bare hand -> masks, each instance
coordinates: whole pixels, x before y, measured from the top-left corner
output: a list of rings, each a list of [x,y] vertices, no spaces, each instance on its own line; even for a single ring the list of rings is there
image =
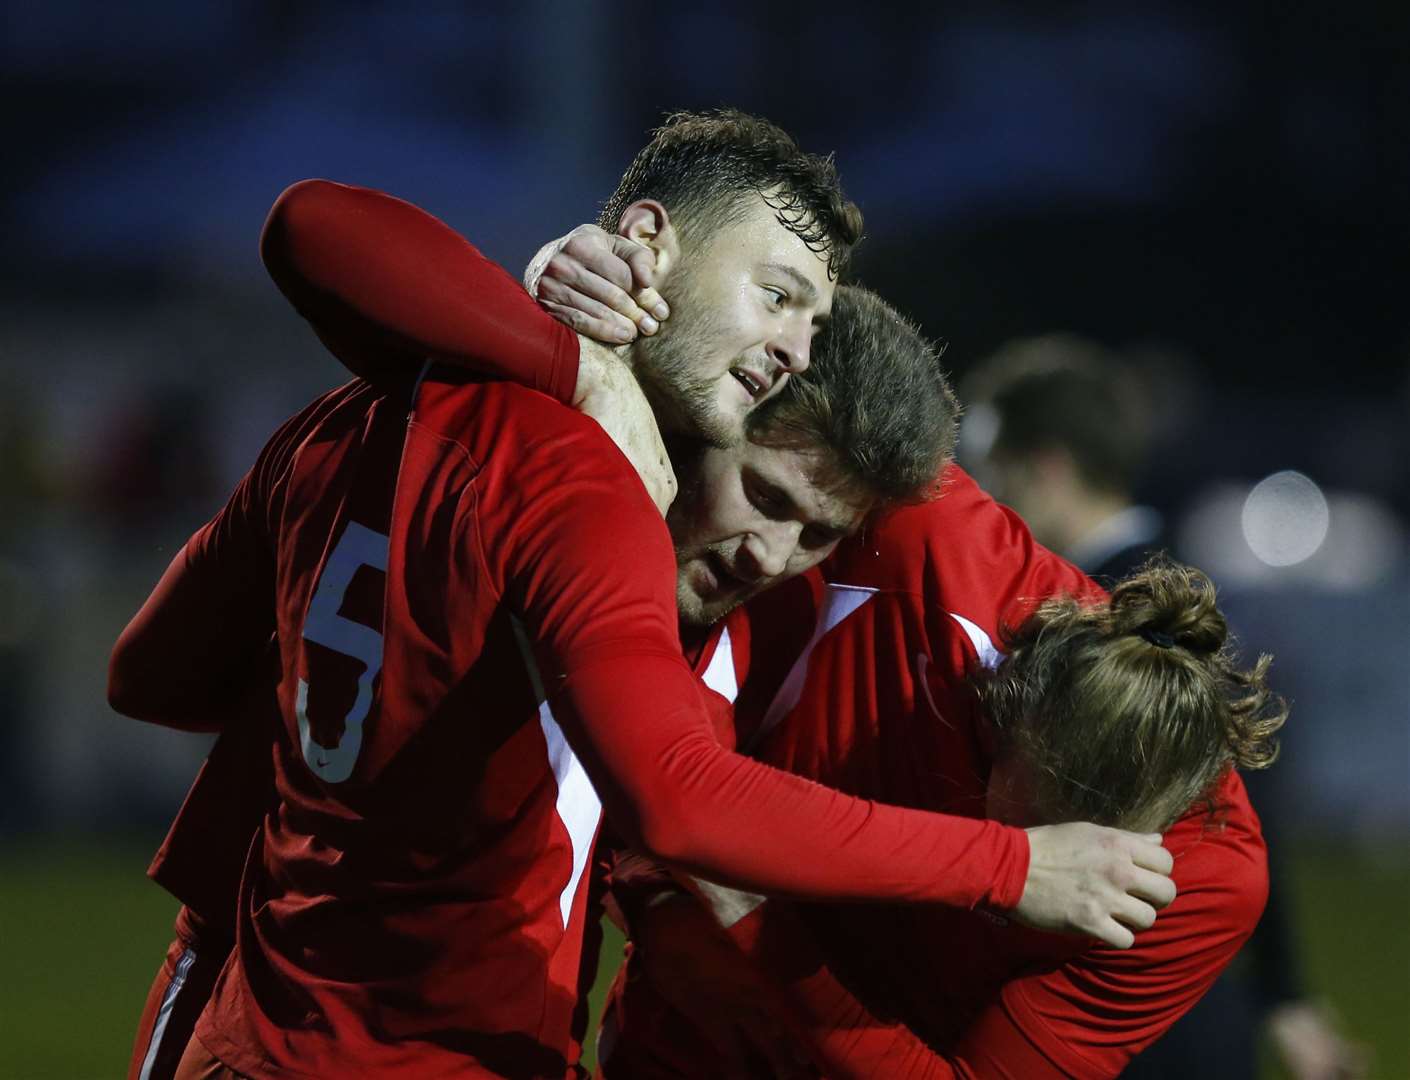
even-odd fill
[[[638,333],[653,335],[671,311],[654,287],[655,260],[650,249],[622,236],[611,234],[594,225],[583,225],[540,249],[525,271],[525,287],[548,310],[579,334],[613,346],[634,340]]]
[[[1318,1001],[1300,1000],[1286,1003],[1272,1010],[1265,1023],[1278,1056],[1294,1080],[1360,1080],[1368,1075],[1370,1063],[1366,1048],[1344,1037],[1332,1012]]]
[[[622,360],[593,342],[583,341],[580,353],[577,389],[572,403],[575,408],[596,420],[631,462],[663,517],[676,495],[677,481],[652,410],[634,375]]]
[[[800,1040],[791,1035],[784,1021],[781,995],[757,971],[721,929],[711,914],[691,895],[680,893],[668,895],[633,917],[632,936],[644,976],[674,1009],[689,1020],[720,1057],[717,1075],[754,1075],[749,1065],[767,1061],[772,1076],[787,1077],[798,1075],[808,1059]]]
[[[1175,899],[1176,889],[1170,877],[1174,858],[1161,846],[1159,834],[1140,835],[1084,822],[1028,828],[1030,863],[1023,896],[1013,914],[1017,920],[1033,928],[1091,936],[1122,950],[1134,944],[1133,929],[1146,929],[1154,923],[1157,910],[1167,906]]]

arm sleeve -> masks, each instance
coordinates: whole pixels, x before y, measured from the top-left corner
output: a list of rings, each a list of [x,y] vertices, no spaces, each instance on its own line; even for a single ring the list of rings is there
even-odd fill
[[[274,636],[274,552],[261,523],[258,488],[260,465],[243,479],[223,509],[183,545],[142,607],[124,629],[113,650],[109,664],[108,699],[114,710],[138,719],[189,731],[219,731],[233,712],[228,703],[241,697],[250,672]]]
[[[249,845],[275,795],[271,745],[283,723],[276,696],[277,671],[272,665],[267,677],[248,680],[247,694],[230,702],[241,715],[233,716],[203,764],[165,838],[148,869],[148,875],[211,926],[233,941],[239,886]],[[277,648],[272,648],[269,659],[277,659]]]
[[[1177,861],[1178,900],[1126,952],[1097,946],[1059,968],[1012,980],[945,1053],[937,1052],[903,1024],[876,1018],[831,971],[812,934],[788,904],[768,902],[727,928],[744,954],[779,983],[824,1073],[831,1077],[975,1078],[979,1080],[1041,1080],[1064,1077],[1099,1080],[1117,1076],[1135,1054],[1153,1042],[1202,997],[1251,934],[1267,895],[1267,877],[1263,846],[1252,817],[1241,812],[1237,778],[1231,775],[1224,792],[1233,801],[1234,817],[1219,826],[1208,825],[1201,814],[1184,819]]]
[[[193,535],[179,551],[146,601],[120,635],[109,660],[108,701],[117,712],[142,720],[190,731],[222,731],[230,718],[245,715],[235,703],[244,700],[251,672],[270,662],[264,655],[275,635],[275,543],[278,490],[306,430],[343,391],[331,392],[285,422],[268,442],[253,466],[215,517]]]
[[[1124,951],[1097,946],[1054,971],[1010,981],[997,1002],[973,1025],[958,1051],[974,1062],[976,1075],[985,1076],[987,1062],[1003,1060],[1004,1048],[1020,1041],[1067,1074],[1088,1080],[1101,1080],[1118,1075],[1134,1055],[1156,1040],[1206,993],[1254,930],[1267,897],[1266,852],[1251,812],[1217,824],[1205,822],[1203,813],[1186,818],[1178,825],[1194,837],[1179,847],[1167,832],[1167,842],[1175,856],[1178,899],[1159,915],[1153,928],[1138,933],[1134,948]],[[1242,785],[1232,772],[1224,790],[1242,798]]]
[[[276,284],[345,366],[372,381],[413,378],[427,356],[482,374],[517,382],[570,403],[577,379],[578,349],[576,336],[541,309],[516,281],[443,222],[408,203],[379,192],[321,180],[305,180],[288,188],[273,205],[261,236],[261,255]]]
[[[695,678],[682,657],[675,626],[673,549],[663,523],[638,482],[624,483],[628,466],[613,447],[606,446],[621,468],[595,475],[581,468],[567,481],[560,466],[550,466],[556,475],[504,510],[514,532],[500,580],[514,583],[510,606],[524,613],[530,637],[539,643],[550,705],[601,797],[608,817],[623,840],[696,875],[756,891],[819,898],[887,899],[1012,907],[1020,897],[1027,870],[1028,842],[1022,831],[992,822],[943,817],[854,798],[736,755],[719,744]],[[535,468],[523,467],[518,476],[536,476]]]

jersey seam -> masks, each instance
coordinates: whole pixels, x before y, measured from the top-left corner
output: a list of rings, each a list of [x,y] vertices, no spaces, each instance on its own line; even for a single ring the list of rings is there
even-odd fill
[[[436,430],[418,421],[413,414],[408,423],[408,434],[413,428],[444,445],[454,447],[474,471],[474,476],[462,488],[457,499],[459,513],[468,514],[470,531],[474,540],[474,555],[483,573],[483,580],[493,595],[497,605],[504,605],[504,596],[491,571],[485,551],[478,512],[478,491],[476,482],[484,466],[460,440]],[[465,506],[467,497],[472,504],[467,510]]]

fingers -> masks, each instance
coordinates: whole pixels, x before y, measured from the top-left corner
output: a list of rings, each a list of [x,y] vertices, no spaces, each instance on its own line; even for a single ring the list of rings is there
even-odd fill
[[[630,318],[610,308],[599,301],[553,278],[546,273],[540,283],[539,298],[541,303],[555,315],[579,333],[607,344],[620,344],[633,340],[637,334],[637,327]]]
[[[1160,845],[1158,834],[1139,835],[1084,823],[1029,828],[1030,854],[1029,877],[1013,916],[1028,926],[1093,936],[1116,948],[1130,948],[1134,931],[1145,930],[1155,923],[1157,910],[1168,906],[1176,897],[1176,886],[1169,876],[1174,867],[1173,856]]]
[[[669,317],[669,308],[654,287],[655,256],[649,249],[625,237],[609,235],[595,228],[575,230],[560,251],[547,263],[544,274],[560,280],[626,316],[646,333],[654,333],[659,320]]]
[[[1113,906],[1113,918],[1128,928],[1134,930],[1145,930],[1154,925],[1157,915],[1153,906],[1134,896],[1127,895],[1117,899]]]
[[[1175,899],[1177,892],[1175,884],[1169,877],[1135,866],[1126,890],[1130,895],[1138,897],[1159,909],[1167,907]]]
[[[654,255],[645,247],[625,237],[614,237],[614,249],[616,254],[630,268],[631,284],[623,287],[621,281],[613,279],[614,283],[630,292],[638,307],[652,316],[659,322],[670,317],[670,307],[654,287],[656,265]]]
[[[581,226],[569,235],[547,260],[537,283],[537,295],[540,299],[572,308],[582,296],[621,315],[632,327],[632,338],[637,331],[649,335],[658,331],[660,321],[669,317],[670,308],[654,287],[655,256],[649,249],[625,237],[608,234],[596,226]],[[593,322],[602,322],[602,317],[596,308],[582,308]]]
[[[654,291],[656,261],[653,253],[643,245],[622,236],[613,236],[612,251],[629,269],[629,281],[625,282],[612,277],[615,284],[629,292],[636,293],[647,290]],[[642,305],[649,309],[655,306],[651,305]],[[668,312],[659,317],[667,318]],[[594,264],[585,260],[590,267]],[[659,296],[655,296],[656,301],[659,302]]]
[[[654,288],[647,287],[636,290],[633,294],[638,306],[649,312],[659,321],[664,321],[670,317],[670,309],[668,304]]]
[[[1117,949],[1125,950],[1131,948],[1135,939],[1131,930],[1111,918],[1107,918],[1094,930],[1094,936],[1104,943]]]
[[[568,256],[566,249],[549,262],[540,281],[539,296],[541,300],[551,300],[558,303],[576,302],[564,299],[568,295],[590,299],[596,307],[588,313],[593,315],[597,308],[608,308],[620,315],[635,330],[638,326],[645,332],[654,333],[658,326],[656,320],[638,305],[629,294],[616,283]]]
[[[633,269],[624,256],[630,250],[622,245],[640,246],[625,238],[610,234],[595,226],[581,226],[570,234],[562,249],[563,262],[577,265],[583,273],[603,279],[625,294],[633,290]]]
[[[1159,833],[1140,837],[1131,837],[1129,851],[1133,862],[1138,866],[1168,876],[1174,869],[1173,855],[1161,845],[1161,837]]]
[[[577,333],[591,339],[609,344],[625,344],[625,338],[611,336],[622,332],[616,323],[608,324],[592,319],[581,311],[573,307],[544,301],[540,301],[543,307],[556,318]]]

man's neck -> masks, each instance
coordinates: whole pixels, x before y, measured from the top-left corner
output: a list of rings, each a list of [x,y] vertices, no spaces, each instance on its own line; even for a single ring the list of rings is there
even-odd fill
[[[581,334],[577,334],[579,349],[577,382],[572,405],[579,408],[591,391],[633,372],[633,363],[629,345],[610,347]]]

